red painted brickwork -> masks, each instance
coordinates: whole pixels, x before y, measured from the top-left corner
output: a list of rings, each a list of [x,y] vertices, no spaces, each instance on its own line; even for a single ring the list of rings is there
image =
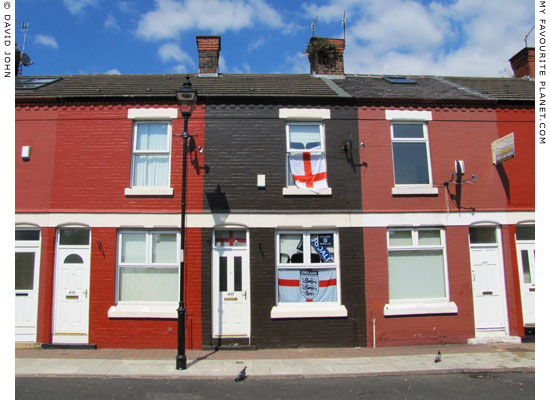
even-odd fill
[[[113,228],[93,228],[92,233],[92,238],[90,290],[90,321],[89,336],[90,343],[97,344],[98,348],[177,348],[177,319],[108,318],[108,309],[115,304],[116,266],[116,248],[117,230]],[[202,348],[201,329],[201,299],[200,286],[201,264],[200,229],[187,231],[186,242],[186,294],[185,299],[187,312],[186,327],[186,348]],[[101,250],[97,242],[101,242]]]
[[[16,174],[16,212],[42,211],[59,212],[170,212],[179,213],[181,201],[182,138],[172,137],[171,174],[171,186],[174,190],[174,196],[150,197],[125,196],[124,191],[130,184],[132,141],[132,120],[127,118],[128,108],[152,108],[175,107],[177,105],[153,104],[99,105],[82,104],[69,107],[17,107],[16,114]],[[188,157],[188,211],[202,210],[202,184],[204,169],[203,157],[197,151]],[[198,135],[195,139],[197,146],[204,146],[204,106],[197,106],[189,123],[189,132]],[[21,145],[31,145],[31,162],[23,162],[20,157]],[[172,134],[182,133],[183,128],[183,118],[172,120]]]
[[[457,211],[460,203],[461,208],[467,210],[474,208],[478,211],[497,210],[506,210],[506,194],[498,172],[491,162],[491,142],[498,138],[497,115],[494,109],[468,109],[439,108],[431,109],[433,120],[428,122],[428,130],[432,177],[433,184],[439,188],[439,194],[435,196],[392,196],[392,189],[394,185],[390,121],[385,119],[385,109],[380,107],[360,107],[358,111],[359,121],[359,141],[365,143],[365,147],[360,151],[362,162],[366,162],[368,166],[363,169],[362,186],[363,210],[373,212],[396,211],[447,211],[447,205],[450,211]],[[457,186],[451,183],[448,193],[442,184],[450,179],[454,169],[454,160],[464,160],[466,172],[464,179],[477,175],[477,184],[463,184],[459,204],[453,197],[457,195]]]
[[[39,290],[37,321],[37,343],[51,343],[52,322],[54,269],[55,251],[55,236],[56,232],[55,228],[41,228],[41,252],[40,267]]]
[[[515,225],[506,225],[501,228],[504,268],[506,296],[508,315],[509,328],[511,336],[524,336],[521,296],[519,269],[517,263],[517,257],[515,239]]]
[[[34,210],[44,210],[48,208],[52,192],[55,156],[58,110],[46,107],[45,109],[34,108],[16,111],[15,138],[15,203],[17,211]],[[22,161],[21,156],[22,146],[31,146],[30,161]]]
[[[473,314],[472,291],[469,262],[468,227],[446,227],[446,244],[448,268],[449,292],[449,299],[457,305],[458,313],[445,315],[401,316],[385,317],[383,311],[384,307],[389,301],[387,247],[385,228],[368,228],[364,229],[365,261],[366,270],[365,277],[365,284],[367,315],[367,346],[373,346],[373,319],[376,319],[376,346],[419,345],[454,343],[462,343],[475,336]]]
[[[500,167],[493,167],[499,172],[499,177],[503,184],[507,188],[505,198],[508,204],[508,209],[517,210],[535,210],[535,136],[533,133],[535,130],[535,113],[533,108],[525,107],[500,107],[497,111],[497,122],[498,136],[503,137],[514,131],[515,151],[515,157],[500,164]]]

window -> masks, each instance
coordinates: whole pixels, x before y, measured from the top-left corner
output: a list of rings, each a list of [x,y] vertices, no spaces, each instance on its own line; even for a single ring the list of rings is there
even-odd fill
[[[324,126],[320,123],[287,123],[287,186],[310,190],[319,194],[324,189],[328,188],[327,182],[325,150],[324,143]]]
[[[277,263],[276,270],[277,290],[277,305],[272,312],[272,318],[312,317],[321,316],[346,316],[347,312],[344,307],[340,305],[340,291],[338,243],[338,234],[334,231],[309,231],[303,232],[287,231],[277,233]]]
[[[155,195],[173,195],[173,190],[170,186],[170,172],[172,125],[171,120],[178,117],[178,108],[133,108],[128,110],[128,118],[134,120],[132,131],[132,151],[129,187],[125,189],[125,195],[130,196],[136,195],[140,196]]]
[[[178,255],[179,243],[179,236],[178,232],[162,231],[121,231],[118,236],[118,257],[117,262],[118,284],[117,298],[119,302],[177,302],[179,291],[179,259]]]
[[[386,110],[386,119],[391,121],[391,129],[392,152],[394,172],[394,186],[391,194],[398,195],[429,195],[439,193],[437,188],[432,186],[431,166],[427,122],[432,119],[431,111]]]
[[[437,228],[416,228],[414,229],[389,229],[387,233],[388,249],[388,274],[389,298],[390,304],[385,307],[385,315],[419,314],[456,312],[456,305],[449,302],[444,230]]]
[[[135,122],[134,124],[131,183],[132,187],[168,187],[170,184],[170,152],[171,122]]]
[[[431,176],[427,135],[427,124],[423,123],[392,123],[391,127],[392,139],[392,147],[394,170],[394,179],[395,185],[431,185]]]
[[[287,120],[286,127],[286,185],[283,189],[283,195],[331,195],[332,192],[327,183],[327,169],[324,138],[325,132],[324,120],[330,119],[330,109],[318,109],[280,108],[279,117]]]

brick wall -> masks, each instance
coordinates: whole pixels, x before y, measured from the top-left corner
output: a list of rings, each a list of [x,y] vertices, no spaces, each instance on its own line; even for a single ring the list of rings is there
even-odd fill
[[[271,319],[271,310],[276,304],[275,229],[251,229],[250,233],[251,309],[251,344],[262,348],[313,347],[317,346],[342,347],[366,346],[365,327],[364,276],[361,229],[339,229],[342,303],[348,310],[348,318],[312,318],[290,319]],[[211,307],[211,257],[208,255],[208,261],[204,261],[203,286],[203,317],[204,321],[203,340],[205,344],[211,344]],[[203,254],[211,243],[211,234],[203,233]]]
[[[92,233],[92,249],[90,283],[90,343],[97,344],[99,348],[177,348],[177,319],[117,318],[108,318],[108,309],[115,304],[116,278],[116,251],[117,229],[113,228],[93,228]],[[185,303],[187,312],[186,325],[186,348],[202,348],[201,329],[201,265],[201,233],[199,229],[189,229],[186,236],[186,282]],[[99,247],[98,241],[101,242],[102,251]]]
[[[514,131],[515,158],[502,162],[499,166],[492,167],[497,171],[500,180],[505,190],[505,198],[508,204],[508,209],[519,210],[535,210],[535,135],[533,135],[535,127],[535,122],[534,109],[527,107],[500,107],[497,111],[497,121],[498,137],[503,137]]]
[[[19,107],[16,113],[16,174],[16,211],[97,212],[125,212],[146,211],[179,213],[181,201],[182,138],[172,137],[171,171],[170,181],[174,196],[150,197],[125,196],[124,189],[130,186],[132,142],[132,120],[127,118],[128,108],[151,108],[178,107],[174,104],[141,104],[80,104],[64,107]],[[197,152],[189,153],[187,191],[188,211],[201,211],[202,207],[204,164],[202,155]],[[204,147],[204,106],[197,106],[189,123],[189,133],[198,134],[195,145]],[[20,157],[21,145],[31,145],[31,161],[23,162]],[[183,132],[183,120],[179,118],[172,121],[172,133],[177,134]]]
[[[267,210],[314,210],[319,211],[360,210],[360,168],[351,164],[346,158],[346,153],[341,149],[350,132],[357,144],[357,124],[355,108],[344,106],[331,108],[331,119],[325,122],[325,130],[327,169],[327,181],[333,192],[333,196],[282,196],[282,190],[286,185],[286,121],[279,118],[279,109],[291,105],[265,104],[251,105],[213,104],[208,106],[206,113],[206,125],[205,162],[207,169],[205,176],[205,193],[204,204],[205,210],[215,212]],[[261,190],[257,188],[257,174],[266,174],[266,188]],[[305,104],[296,104],[296,108],[329,108],[329,106]],[[355,163],[359,162],[357,153]]]
[[[433,121],[428,121],[428,134],[433,185],[438,187],[439,191],[437,196],[392,196],[392,189],[394,185],[390,122],[385,119],[385,107],[360,107],[358,111],[359,119],[359,140],[365,143],[365,148],[360,151],[361,161],[367,163],[367,167],[363,169],[362,180],[363,210],[377,212],[392,211],[447,211],[447,205],[450,211],[457,211],[459,204],[462,210],[506,210],[506,195],[504,186],[491,160],[491,142],[498,138],[497,115],[494,109],[486,108],[422,108],[432,111]],[[451,184],[448,191],[442,186],[443,182],[450,180],[455,169],[453,160],[464,160],[466,172],[464,179],[477,175],[477,184],[463,184],[459,194],[456,185]],[[386,109],[396,109],[394,106]]]
[[[365,288],[366,298],[368,347],[373,346],[373,319],[376,319],[376,346],[415,345],[423,345],[453,343],[464,343],[467,339],[475,336],[470,268],[468,236],[468,227],[446,227],[446,246],[448,269],[449,297],[457,306],[459,313],[444,315],[394,316],[388,317],[384,316],[384,307],[389,301],[387,244],[386,237],[386,228],[365,228],[364,233],[365,259]]]

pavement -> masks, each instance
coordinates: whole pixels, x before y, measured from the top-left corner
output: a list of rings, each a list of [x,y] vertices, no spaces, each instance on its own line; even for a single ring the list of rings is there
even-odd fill
[[[186,350],[187,370],[176,370],[176,350],[126,349],[61,349],[15,348],[15,377],[80,377],[135,378],[198,379],[234,379],[246,365],[247,378],[277,379],[288,378],[310,378],[445,373],[480,373],[514,371],[535,371],[535,343],[490,343],[473,345],[465,344],[450,344],[435,346],[389,347],[367,348],[348,348],[229,350]],[[435,362],[437,351],[441,352],[441,362]]]

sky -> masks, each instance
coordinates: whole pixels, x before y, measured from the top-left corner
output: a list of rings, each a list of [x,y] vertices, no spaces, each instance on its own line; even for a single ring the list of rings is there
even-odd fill
[[[309,63],[304,51],[312,34],[312,25],[315,21],[315,37],[344,38],[343,18],[345,13],[345,73],[350,74],[385,74],[463,76],[512,76],[508,60],[525,46],[525,36],[529,46],[534,46],[534,33],[529,33],[534,25],[534,0],[232,0],[16,0],[15,15],[17,21],[16,38],[19,48],[23,48],[24,36],[19,24],[28,24],[24,51],[33,59],[33,64],[23,68],[23,75],[112,74],[151,73],[194,73],[198,71],[196,35],[221,35],[220,73],[309,73]]]

